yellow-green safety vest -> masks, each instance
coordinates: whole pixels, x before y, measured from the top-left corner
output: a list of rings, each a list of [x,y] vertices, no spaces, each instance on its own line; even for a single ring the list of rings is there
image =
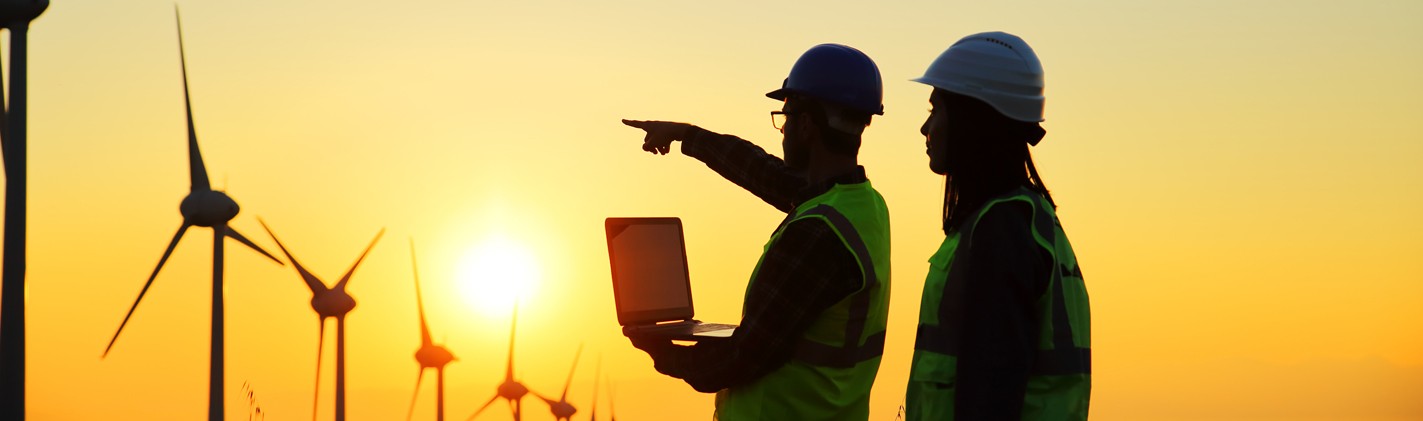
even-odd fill
[[[955,394],[959,334],[964,323],[957,311],[962,305],[965,280],[961,270],[955,270],[954,262],[972,248],[974,226],[994,206],[1015,202],[1025,203],[1032,208],[1031,231],[1036,243],[1047,251],[1053,260],[1053,270],[1047,288],[1035,304],[1039,324],[1037,351],[1026,389],[1021,418],[1025,420],[1083,420],[1087,418],[1090,393],[1090,314],[1086,288],[1072,248],[1052,207],[1041,195],[1026,188],[1019,189],[989,201],[957,230],[951,230],[937,252],[932,256],[921,303],[920,317],[906,398],[906,420],[952,420],[954,416]]]
[[[888,310],[890,287],[890,229],[887,206],[878,192],[867,182],[852,184],[837,184],[825,193],[799,205],[774,233],[765,246],[766,251],[778,240],[790,223],[810,219],[818,219],[830,226],[858,262],[863,281],[858,290],[821,313],[799,340],[792,360],[752,383],[720,391],[717,395],[715,418],[724,421],[760,420],[864,420],[868,418],[870,391],[881,360]],[[751,276],[754,283],[762,261]]]

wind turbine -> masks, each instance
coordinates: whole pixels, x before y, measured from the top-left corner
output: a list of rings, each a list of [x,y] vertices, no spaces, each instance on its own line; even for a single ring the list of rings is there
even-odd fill
[[[571,384],[583,346],[580,345],[571,369],[562,394],[558,400],[554,400],[536,392],[533,392],[536,396],[543,400],[550,406],[550,410],[557,420],[569,420],[577,411],[575,407],[567,401],[567,394]]]
[[[437,376],[437,420],[444,421],[444,365],[456,360],[452,353],[442,346],[434,344],[423,311],[423,304],[420,291],[418,272],[414,243],[412,238],[411,243],[412,265],[414,276],[421,332],[421,345],[414,355],[420,365],[415,390],[407,417],[409,420],[413,415],[413,410],[425,369],[432,368],[436,370]]]
[[[512,317],[509,354],[505,380],[498,387],[495,395],[484,404],[466,420],[472,420],[485,410],[499,398],[504,398],[509,402],[515,421],[521,421],[521,399],[529,392],[528,388],[514,379],[513,371],[514,341],[517,324],[517,316],[518,304],[516,300]]]
[[[209,420],[222,420],[224,415],[224,312],[223,289],[224,239],[229,238],[236,240],[280,264],[279,260],[227,225],[238,213],[240,208],[235,201],[223,192],[212,190],[197,142],[190,103],[181,31],[181,23],[179,18],[178,31],[187,121],[191,190],[180,204],[180,212],[183,216],[182,223],[105,350],[104,357],[108,354],[161,269],[176,247],[186,230],[193,226],[210,227],[214,230],[213,243],[213,267]]]
[[[3,280],[0,285],[0,337],[0,402],[6,402],[0,412],[0,419],[25,419],[25,366],[26,356],[25,289],[27,205],[27,33],[30,22],[44,12],[49,4],[48,0],[2,0],[0,4],[0,24],[10,30],[11,64],[9,110],[0,110],[0,148],[4,161],[5,181],[3,259]]]
[[[365,250],[342,277],[334,287],[329,288],[296,260],[272,232],[268,226],[259,217],[259,222],[277,244],[281,250],[292,263],[313,294],[311,305],[318,315],[320,326],[318,341],[318,353],[316,379],[316,388],[313,401],[313,420],[317,411],[316,401],[319,396],[320,373],[325,322],[326,318],[335,318],[337,327],[337,349],[335,415],[336,420],[341,421],[345,420],[345,330],[344,323],[345,317],[356,305],[354,298],[346,292],[346,287],[353,273],[383,234],[384,228],[379,232]]]
[[[601,373],[601,363],[602,357],[600,355],[595,373],[595,381],[592,399],[593,403],[590,412],[590,421],[597,421],[597,415],[596,411],[598,399],[598,387],[602,380]]]

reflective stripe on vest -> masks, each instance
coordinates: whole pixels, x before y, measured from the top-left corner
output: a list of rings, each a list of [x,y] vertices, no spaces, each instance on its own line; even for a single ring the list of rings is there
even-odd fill
[[[796,220],[806,217],[820,216],[827,220],[842,237],[857,259],[865,281],[860,290],[854,293],[851,299],[850,313],[845,328],[845,340],[843,346],[835,347],[804,338],[798,342],[794,357],[808,363],[825,366],[845,368],[866,360],[883,355],[884,333],[880,332],[868,338],[863,344],[859,344],[857,339],[863,335],[866,325],[870,303],[870,289],[879,283],[869,251],[858,232],[847,218],[830,206],[821,204],[795,217]]]

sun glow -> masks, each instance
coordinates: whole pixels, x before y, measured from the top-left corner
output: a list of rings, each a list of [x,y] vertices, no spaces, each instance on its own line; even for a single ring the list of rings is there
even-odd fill
[[[510,313],[515,302],[529,297],[536,289],[540,274],[539,267],[528,249],[517,241],[501,236],[489,237],[478,246],[468,251],[461,260],[458,275],[460,290],[467,303],[483,314],[491,316],[502,316]]]

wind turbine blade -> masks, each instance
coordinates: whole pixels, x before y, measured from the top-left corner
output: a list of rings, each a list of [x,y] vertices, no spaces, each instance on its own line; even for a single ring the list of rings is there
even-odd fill
[[[181,21],[176,4],[175,7],[175,17],[177,21],[178,37],[180,49],[180,62],[182,70],[186,116],[187,120],[191,191],[211,190],[207,174],[197,142],[191,108],[190,97],[186,69],[185,55],[182,38]]]
[[[555,400],[545,396],[535,391],[531,390],[529,391],[538,398],[546,402],[551,407],[556,404],[560,402],[559,400]]]
[[[319,327],[318,346],[318,354],[317,358],[315,383],[313,401],[313,421],[316,421],[319,399],[320,374],[321,370],[322,353],[324,342],[324,318],[319,317],[320,329]]]
[[[513,311],[508,359],[506,374],[506,381],[513,379],[514,345],[515,333],[517,326],[518,302],[516,301]]]
[[[499,394],[496,394],[492,397],[467,419],[467,421],[473,420],[499,398]]]
[[[185,221],[176,232],[157,265],[146,282],[139,295],[136,299],[109,343],[106,348],[102,357],[106,357],[107,353],[109,352],[124,328],[155,279],[159,272],[174,250],[185,232],[192,225]]]
[[[610,421],[616,421],[615,402],[615,388],[612,383],[610,379],[608,380],[609,388],[609,409]]]
[[[417,296],[417,307],[419,315],[422,343],[424,345],[431,345],[433,344],[425,316],[423,310],[423,301],[421,293],[415,249],[413,238],[410,241],[411,245],[412,267],[414,274],[415,289]]]
[[[572,380],[584,345],[580,344],[573,363],[569,374],[562,394],[559,401],[566,401],[566,396],[571,385]]]
[[[375,237],[362,254],[353,264],[333,289],[343,289],[349,281],[352,275],[356,269],[386,230],[382,228]]]
[[[590,412],[590,421],[597,421],[596,413],[598,392],[599,385],[601,382],[601,363],[602,357],[600,353],[598,360],[597,367],[595,371],[595,382],[592,396],[592,406]]]
[[[226,235],[230,238],[234,239],[249,247],[267,257],[280,265],[284,265],[283,262],[254,243],[238,232],[229,225],[226,230]]]
[[[419,389],[421,383],[423,379],[424,367],[420,367],[419,371],[417,375],[417,380],[409,409],[407,415],[407,420],[413,419],[413,410],[416,403],[418,397]]]
[[[259,222],[274,241],[287,258],[294,266],[314,295],[327,290],[326,286],[317,278],[300,264],[289,252],[265,223],[261,218],[257,218]]]

